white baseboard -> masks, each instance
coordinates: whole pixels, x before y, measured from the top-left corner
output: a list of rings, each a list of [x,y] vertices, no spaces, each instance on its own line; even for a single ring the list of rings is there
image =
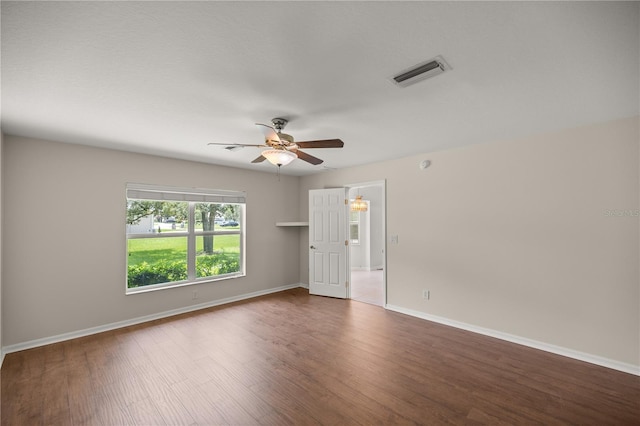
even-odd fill
[[[299,287],[306,288],[304,289],[309,289],[309,284],[305,283],[299,283]]]
[[[300,283],[287,285],[222,299],[215,300],[199,304],[153,314],[99,326],[38,339],[7,346],[1,349],[2,361],[5,354],[33,348],[95,334],[151,321],[181,314],[248,299],[305,286]]]
[[[429,314],[388,304],[384,307],[389,310],[415,317],[453,327],[496,338],[529,347],[564,356],[586,362],[620,371],[638,376],[640,376],[640,366],[626,363],[562,347],[506,333],[473,325]]]

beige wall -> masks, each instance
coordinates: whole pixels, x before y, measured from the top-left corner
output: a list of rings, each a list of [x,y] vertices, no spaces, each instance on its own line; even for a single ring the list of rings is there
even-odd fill
[[[299,208],[301,218],[308,216],[307,190],[385,179],[387,183],[387,236],[398,235],[398,244],[387,244],[388,304],[633,365],[640,366],[639,220],[637,216],[607,216],[607,211],[638,211],[639,205],[639,138],[638,121],[637,117],[518,140],[478,145],[308,176],[301,179]],[[300,282],[308,282],[308,257],[301,255]],[[300,253],[307,253],[308,231],[302,231]],[[417,165],[424,159],[431,159],[432,165],[422,172]],[[432,297],[428,301],[421,298],[421,289],[429,289]]]
[[[5,333],[2,342],[5,347],[25,342],[225,298],[298,283],[298,271],[296,266],[299,262],[298,232],[275,227],[275,222],[297,219],[299,181],[298,177],[282,176],[279,181],[275,173],[266,173],[74,145],[21,138],[6,135],[4,141],[4,253],[3,284],[4,298],[9,301],[2,312]],[[247,277],[197,285],[199,300],[191,300],[192,286],[125,296],[125,182],[247,191]]]
[[[4,137],[0,128],[0,367],[1,367],[4,356],[2,349],[3,347],[3,343],[2,334],[3,336],[2,327],[3,322],[2,319],[3,316],[2,311],[2,280],[3,272],[2,263],[3,265],[2,256],[2,252],[3,240],[2,236],[3,224],[2,216],[3,209],[2,205],[3,195],[3,178],[2,180],[3,172],[3,154],[2,156],[4,143],[3,141]]]

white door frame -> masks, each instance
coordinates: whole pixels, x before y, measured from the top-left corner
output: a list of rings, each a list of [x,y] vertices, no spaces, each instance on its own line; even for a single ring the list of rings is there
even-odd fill
[[[344,185],[347,190],[366,187],[379,186],[382,190],[382,207],[381,211],[382,215],[383,249],[383,296],[384,297],[383,306],[386,310],[387,304],[387,238],[386,215],[387,206],[386,199],[386,180],[379,180],[375,181],[371,181]],[[347,259],[347,268],[349,275],[348,280],[351,285],[351,272],[350,255],[350,250],[348,250]],[[351,299],[351,286],[349,284],[348,289],[347,297]]]

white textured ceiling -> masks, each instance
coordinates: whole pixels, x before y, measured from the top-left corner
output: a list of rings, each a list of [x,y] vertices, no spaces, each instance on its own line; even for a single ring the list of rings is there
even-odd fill
[[[262,143],[262,135],[253,123],[268,123],[272,117],[290,118],[286,131],[299,140],[342,138],[345,148],[307,150],[326,162],[316,167],[296,159],[282,171],[299,176],[323,170],[323,166],[338,168],[489,141],[509,139],[639,114],[640,4],[636,2],[232,2],[19,2],[1,1],[2,131],[8,133],[262,170],[274,169],[270,164],[248,164],[261,153],[258,147],[232,151],[206,144],[210,142]],[[440,54],[454,69],[404,89],[389,82],[393,74]]]

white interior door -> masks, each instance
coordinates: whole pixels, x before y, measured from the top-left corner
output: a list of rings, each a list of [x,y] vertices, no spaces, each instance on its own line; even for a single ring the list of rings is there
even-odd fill
[[[309,190],[309,269],[310,273],[309,282],[309,290],[310,294],[342,298],[347,298],[348,294],[347,253],[348,248],[347,226],[347,188],[337,188],[333,189]]]

